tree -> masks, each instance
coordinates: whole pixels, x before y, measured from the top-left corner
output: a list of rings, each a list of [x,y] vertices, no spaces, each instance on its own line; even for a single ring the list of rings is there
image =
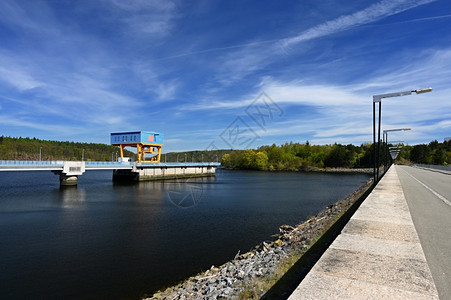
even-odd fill
[[[221,165],[223,166],[227,168],[228,168],[232,167],[230,154],[225,154],[222,156]]]
[[[324,161],[324,165],[327,167],[351,167],[352,165],[352,161],[354,156],[352,151],[349,150],[345,147],[339,144],[335,144],[330,152],[326,157]]]
[[[246,169],[253,169],[254,167],[255,156],[255,152],[251,149],[246,149],[242,155],[240,167]]]
[[[262,170],[266,169],[268,164],[268,157],[266,153],[260,151],[255,154],[255,160],[254,165],[253,165],[255,169]]]
[[[437,149],[434,151],[433,158],[433,164],[440,165],[441,165],[445,164],[446,160],[446,156],[445,152],[441,149]]]
[[[411,161],[418,163],[422,163],[425,164],[429,163],[428,157],[429,159],[430,150],[428,146],[423,144],[419,144],[421,145],[415,145],[411,151],[410,156]]]

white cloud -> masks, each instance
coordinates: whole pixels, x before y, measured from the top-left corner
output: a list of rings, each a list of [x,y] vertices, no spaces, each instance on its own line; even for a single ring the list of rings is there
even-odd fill
[[[0,66],[0,81],[6,82],[8,84],[16,88],[21,91],[32,89],[44,84],[35,79],[28,73],[22,70],[13,67],[5,68]]]
[[[306,133],[315,139],[310,142],[332,143],[336,141],[360,143],[371,139],[371,94],[431,86],[435,89],[433,93],[383,101],[383,126],[406,126],[414,128],[412,138],[420,139],[428,133],[449,130],[449,123],[442,121],[451,118],[449,79],[451,75],[451,49],[430,49],[416,54],[403,49],[402,58],[389,69],[380,67],[376,75],[367,73],[366,78],[346,85],[328,83],[326,79],[307,78],[308,74],[291,74],[287,78],[287,65],[292,56],[279,66],[272,63],[293,53],[300,54],[308,41],[333,35],[433,1],[380,1],[360,11],[338,17],[304,30],[285,39],[261,40],[257,37],[249,43],[190,52],[186,44],[199,45],[204,41],[181,42],[187,52],[173,57],[225,50],[229,51],[213,60],[209,66],[201,66],[195,76],[190,76],[189,71],[180,71],[189,64],[180,60],[180,64],[151,58],[157,49],[161,54],[168,49],[161,37],[173,38],[169,34],[176,26],[178,8],[173,2],[152,0],[125,1],[109,0],[94,2],[71,16],[77,19],[82,13],[104,12],[99,21],[101,26],[114,26],[110,36],[96,36],[96,31],[61,20],[46,6],[34,11],[11,0],[0,1],[0,24],[14,28],[18,36],[35,36],[40,47],[16,50],[3,45],[0,54],[0,81],[18,90],[2,98],[3,113],[8,110],[12,114],[1,122],[5,125],[32,127],[50,131],[56,129],[52,122],[54,117],[69,128],[80,125],[105,132],[107,128],[135,128],[150,123],[149,115],[172,109],[171,120],[182,120],[186,109],[196,117],[195,109],[210,117],[219,111],[223,114],[241,112],[263,91],[287,111],[286,118],[272,124],[266,131],[256,128],[260,136],[289,139]],[[224,129],[222,117],[212,121],[209,129],[191,130],[192,140],[216,138]],[[260,80],[239,80],[262,71],[273,76],[264,79],[249,92],[249,86]],[[182,99],[179,108],[163,102],[177,99],[181,91],[193,99]],[[313,111],[316,115],[299,117],[289,110],[294,107],[298,112],[302,106],[307,113]],[[172,136],[174,144],[187,135],[182,129]],[[194,86],[192,90],[184,92],[185,80]],[[198,83],[203,74],[213,80]],[[352,73],[345,66],[336,74]],[[206,68],[214,68],[213,74],[206,74]],[[230,86],[236,83],[238,87],[232,93]],[[113,42],[118,44],[118,49],[110,49]],[[27,108],[13,111],[10,106]],[[343,65],[351,60],[344,56]],[[233,98],[228,96],[233,93],[240,95]],[[53,56],[59,50],[62,56]],[[97,10],[88,10],[94,6]]]
[[[451,50],[441,50],[439,51],[428,51],[429,56],[424,56],[424,64],[413,64],[408,67],[389,72],[382,76],[368,79],[364,82],[341,86],[321,84],[308,85],[301,81],[282,82],[266,77],[262,81],[255,92],[239,99],[206,101],[183,107],[183,109],[219,110],[224,109],[243,109],[253,102],[256,97],[263,91],[284,110],[289,111],[291,107],[303,107],[306,113],[298,118],[294,115],[289,116],[292,120],[281,120],[272,124],[267,130],[255,129],[261,137],[279,138],[284,135],[286,140],[303,135],[313,136],[312,143],[331,143],[335,142],[354,143],[358,144],[372,140],[372,94],[408,90],[424,87],[421,83],[426,82],[439,85],[432,93],[385,99],[382,106],[382,128],[412,127],[413,131],[405,134],[406,139],[411,143],[425,142],[430,138],[431,134],[440,132],[443,134],[450,129],[451,117],[451,102],[449,98],[451,88],[442,88],[451,73],[450,60],[446,60]],[[309,117],[309,113],[315,111],[315,117]],[[434,74],[439,74],[438,79]],[[436,78],[432,82],[430,78]],[[405,80],[399,81],[400,77]]]
[[[177,91],[177,89],[179,85],[177,81],[178,80],[171,80],[171,81],[159,83],[155,91],[157,95],[159,100],[173,100]]]
[[[329,35],[352,28],[353,27],[374,22],[378,20],[413,8],[422,5],[436,1],[437,0],[419,0],[415,1],[409,0],[384,0],[367,7],[367,8],[349,15],[341,16],[335,19],[316,26],[309,29],[296,36],[282,40],[281,47],[288,47],[299,43],[305,41]]]
[[[422,5],[436,1],[437,0],[383,0],[360,11],[348,15],[344,15],[305,30],[298,35],[277,40],[261,41],[257,41],[245,44],[238,50],[225,55],[217,68],[218,72],[216,78],[218,82],[226,86],[238,81],[248,75],[265,68],[278,59],[285,56],[288,48],[298,46],[297,52],[302,51],[297,44],[326,36],[328,36],[362,25],[371,23],[386,17],[400,13],[416,7]],[[235,45],[233,48],[239,47]]]
[[[294,81],[292,82],[281,82],[265,79],[265,83],[260,85],[257,92],[243,98],[234,100],[218,100],[214,101],[210,100],[195,104],[182,107],[185,109],[190,109],[194,110],[201,109],[232,109],[248,107],[260,94],[263,91],[271,97],[276,102],[280,105],[293,105],[326,106],[359,105],[359,103],[364,103],[366,95],[363,93],[358,93],[354,92],[347,87],[320,85],[306,85],[301,82]]]
[[[0,52],[0,82],[3,82],[21,91],[29,90],[38,87],[46,85],[40,80],[33,75],[32,68],[27,62],[12,55],[2,52]]]
[[[145,0],[132,1],[112,0],[105,0],[112,4],[111,8],[112,8],[118,18],[131,29],[132,32],[139,33],[143,33],[149,35],[165,35],[170,32],[173,26],[173,21],[176,15],[176,5],[171,1]]]
[[[39,122],[35,122],[34,120],[29,120],[25,118],[21,117],[5,115],[0,115],[0,124],[10,126],[23,127],[33,129],[41,130],[53,133],[55,135],[66,135],[71,134],[74,132],[80,132],[84,129],[83,126],[64,125],[58,124],[57,125],[51,124],[43,124]]]

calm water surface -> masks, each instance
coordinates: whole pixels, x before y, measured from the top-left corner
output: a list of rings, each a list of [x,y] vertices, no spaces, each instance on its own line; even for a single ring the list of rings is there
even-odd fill
[[[59,189],[58,177],[49,172],[0,172],[0,298],[9,299],[134,299],[206,269],[214,265],[220,265],[235,256],[238,251],[245,252],[277,232],[280,225],[285,224],[296,225],[353,191],[368,179],[369,175],[357,174],[275,173],[218,170],[216,178],[183,181],[145,182],[133,184],[112,184],[112,173],[105,171],[89,171],[79,178],[78,188]]]

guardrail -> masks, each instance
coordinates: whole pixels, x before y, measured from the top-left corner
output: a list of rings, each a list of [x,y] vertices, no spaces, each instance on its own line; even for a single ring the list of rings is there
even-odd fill
[[[222,164],[215,162],[171,162],[167,163],[137,163],[137,166],[140,167],[152,166],[159,167],[195,167],[210,166],[214,166],[218,167]]]
[[[57,167],[61,167],[64,165],[64,161],[33,161],[13,160],[0,160],[0,166],[5,166],[9,167],[16,166],[34,166]]]
[[[416,166],[424,168],[427,168],[441,170],[451,172],[451,166],[436,165],[424,164],[413,164]]]
[[[55,168],[63,168],[65,161],[57,160],[59,161],[35,161],[13,160],[0,160],[0,169],[21,169],[28,168],[26,169]],[[137,167],[211,167],[218,167],[222,164],[215,162],[170,162],[168,163],[136,163]],[[126,168],[132,168],[135,162],[122,162],[100,161],[84,161],[86,169],[103,169]]]
[[[85,164],[86,167],[106,167],[123,166],[127,166],[131,167],[133,166],[133,162],[121,162],[99,161],[86,161]]]

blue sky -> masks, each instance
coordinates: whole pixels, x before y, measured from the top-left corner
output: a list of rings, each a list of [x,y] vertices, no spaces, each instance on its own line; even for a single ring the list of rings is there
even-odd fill
[[[348,143],[361,144],[372,140],[372,95],[428,87],[435,88],[432,93],[385,99],[382,106],[382,129],[410,127],[411,131],[391,134],[390,139],[403,140],[412,145],[451,136],[451,4],[450,0],[324,1],[169,1],[137,0],[23,1],[1,0],[0,8],[0,135],[30,137],[45,139],[109,143],[109,132],[137,130],[149,130],[165,133],[164,152],[171,151],[255,147],[262,145],[289,141],[316,144]]]

